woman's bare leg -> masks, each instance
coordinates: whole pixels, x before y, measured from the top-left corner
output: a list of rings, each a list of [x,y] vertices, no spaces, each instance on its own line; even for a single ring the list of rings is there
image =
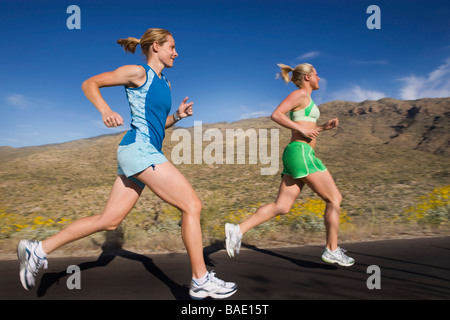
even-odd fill
[[[324,214],[324,221],[326,229],[326,247],[331,250],[335,250],[338,245],[338,236],[340,213],[340,207],[342,199],[342,196],[337,187],[329,171],[325,171],[323,172],[318,172],[311,174],[304,178],[305,183],[326,202],[326,206]]]
[[[48,238],[42,242],[42,247],[45,253],[49,254],[56,249],[68,243],[82,238],[99,231],[106,230],[114,230],[128,214],[137,202],[142,191],[135,183],[123,176],[118,176],[113,186],[106,206],[103,213],[79,219],[72,223],[56,234]]]
[[[201,202],[191,185],[177,168],[168,161],[155,166],[155,170],[151,167],[136,175],[137,178],[148,186],[155,194],[168,203],[178,208],[182,214],[181,232],[183,241],[186,247],[190,260],[192,272],[192,276],[197,279],[203,276],[207,271],[203,256],[203,249],[202,234],[200,222],[200,216],[202,208]]]
[[[275,202],[267,204],[261,207],[252,215],[247,219],[240,224],[239,228],[242,234],[244,234],[253,228],[271,219],[280,214],[284,214],[288,212],[299,195],[304,185],[302,181],[298,179],[294,179],[288,175],[284,175],[282,181],[280,185],[279,192],[278,196]]]

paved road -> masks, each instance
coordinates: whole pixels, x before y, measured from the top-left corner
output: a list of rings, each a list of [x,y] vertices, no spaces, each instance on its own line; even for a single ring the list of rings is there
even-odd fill
[[[343,246],[357,262],[354,266],[348,268],[327,264],[320,259],[323,247],[313,246],[267,249],[245,245],[236,259],[229,259],[225,251],[214,247],[204,248],[208,269],[216,271],[218,276],[229,281],[235,281],[238,285],[238,292],[228,300],[227,304],[236,300],[267,301],[281,300],[352,299],[362,300],[371,299],[440,299],[450,300],[450,237],[431,238],[350,243]],[[190,277],[187,255],[181,253],[146,255],[117,249],[114,253],[103,253],[99,257],[63,258],[49,258],[49,269],[39,273],[36,288],[27,292],[22,288],[18,276],[18,261],[0,261],[0,300],[76,300],[80,299],[89,300],[183,300],[188,299],[188,288]],[[67,268],[72,265],[77,265],[81,269],[80,278],[81,289],[68,289],[67,284],[68,277]],[[381,289],[368,289],[367,280],[374,272],[367,273],[368,267],[374,265],[379,266]]]

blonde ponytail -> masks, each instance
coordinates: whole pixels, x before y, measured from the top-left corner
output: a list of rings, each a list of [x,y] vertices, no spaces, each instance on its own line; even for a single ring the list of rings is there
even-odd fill
[[[289,73],[293,71],[294,69],[291,67],[284,64],[279,63],[278,65],[281,69],[281,71],[279,74],[280,77],[287,83],[289,83],[291,80],[291,76],[290,78]]]
[[[294,68],[288,66],[280,63],[278,65],[281,69],[281,73],[280,71],[279,76],[287,83],[292,82],[299,88],[303,85],[304,79],[305,76],[313,72],[314,68],[311,64],[305,63],[299,65]],[[289,73],[292,72],[292,76],[290,78]]]
[[[117,40],[117,43],[121,45],[124,49],[126,52],[130,52],[134,54],[136,50],[137,46],[140,42],[140,40],[136,38],[132,37],[130,37],[126,38]]]

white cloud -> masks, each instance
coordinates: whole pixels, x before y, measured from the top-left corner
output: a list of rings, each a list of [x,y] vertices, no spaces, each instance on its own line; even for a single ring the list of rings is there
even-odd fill
[[[354,85],[354,86],[350,88],[337,93],[336,95],[336,99],[350,101],[360,102],[366,100],[378,100],[383,98],[386,97],[386,94],[382,92],[373,90],[365,89],[364,89],[357,85]]]
[[[413,75],[398,79],[404,84],[400,91],[400,98],[406,100],[412,100],[425,97],[432,98],[446,97],[450,96],[450,58],[447,58],[444,64],[443,64],[425,76],[421,76]]]
[[[321,53],[317,51],[311,51],[306,53],[305,53],[297,57],[298,60],[311,59],[316,57],[320,55]]]
[[[16,93],[13,93],[3,98],[10,106],[12,106],[19,110],[28,110],[34,108],[44,109],[48,109],[52,108],[55,104],[50,101],[33,97],[29,97],[25,95]]]
[[[227,110],[239,116],[234,119],[240,120],[252,118],[263,117],[270,116],[277,106],[277,102],[269,101],[257,103],[254,106],[242,105],[236,108],[232,108]]]
[[[244,114],[240,116],[239,120],[251,118],[255,118],[260,117],[270,116],[272,112],[272,111],[267,110],[263,110],[261,111],[257,111]]]
[[[11,105],[21,110],[23,110],[29,108],[32,104],[32,102],[22,94],[12,94],[8,96],[7,96],[5,100]]]

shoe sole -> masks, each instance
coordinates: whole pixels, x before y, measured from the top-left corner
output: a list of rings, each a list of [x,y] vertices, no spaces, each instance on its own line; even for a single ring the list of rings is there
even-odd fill
[[[28,290],[32,288],[32,286],[29,286],[26,279],[26,275],[27,271],[26,267],[27,255],[28,255],[26,245],[24,240],[21,240],[17,248],[17,256],[20,263],[20,270],[19,275],[21,283],[24,288],[24,289]]]
[[[227,298],[231,296],[238,291],[236,287],[235,289],[229,292],[225,293],[209,293],[205,291],[195,292],[191,290],[189,292],[190,297],[195,300],[202,300],[208,297],[210,297],[214,299],[222,299]]]
[[[351,266],[356,262],[348,263],[350,264],[343,263],[337,260],[329,260],[325,258],[322,255],[321,259],[325,262],[332,264],[336,263],[341,266],[345,266],[346,267]]]

